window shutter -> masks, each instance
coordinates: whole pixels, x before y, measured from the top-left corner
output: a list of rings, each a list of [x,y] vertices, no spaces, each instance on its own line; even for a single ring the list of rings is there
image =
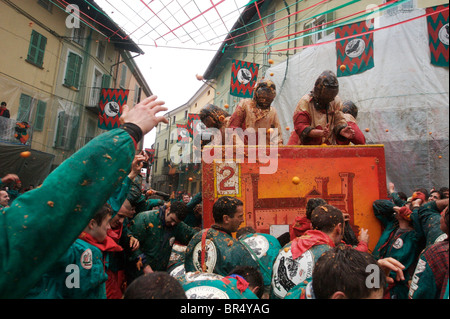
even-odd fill
[[[75,63],[74,78],[73,85],[75,88],[79,88],[80,83],[80,78],[82,59],[80,56],[76,55],[75,56]]]
[[[121,76],[120,87],[124,89],[126,86],[127,69],[128,68],[124,65],[123,64],[122,69]]]
[[[327,28],[333,25],[335,23],[328,24],[328,22],[336,20],[335,19],[335,11],[331,12],[326,15],[326,20],[327,24],[326,26]],[[326,35],[328,35],[334,32],[334,28],[333,28],[326,31]]]
[[[103,74],[102,79],[102,88],[109,88],[110,86],[111,80],[111,76],[107,74]]]
[[[304,46],[309,45],[312,43],[311,38],[311,36],[305,36],[307,37],[303,37],[303,44]],[[313,31],[314,30],[308,30],[309,29],[312,27],[312,23],[306,23],[303,30],[307,30],[304,34],[307,34]]]
[[[40,66],[42,66],[44,57],[45,49],[47,42],[47,38],[41,35],[39,38],[39,47],[37,56],[36,60],[36,64]]]
[[[73,84],[74,73],[75,65],[75,57],[76,55],[72,53],[69,53],[67,64],[66,73],[65,77],[64,84],[68,86],[72,86]]]
[[[58,118],[56,135],[55,140],[55,147],[60,148],[62,145],[64,130],[64,123],[65,113],[66,112],[62,111],[58,113]]]
[[[29,122],[29,119],[31,107],[32,98],[29,96],[21,93],[20,102],[17,118],[17,121],[22,122]]]
[[[73,150],[75,149],[76,144],[78,135],[79,121],[80,117],[78,116],[76,116],[71,118],[71,129],[69,138],[69,142],[68,149]]]
[[[38,101],[35,119],[34,124],[34,130],[37,131],[42,131],[43,129],[45,118],[46,107],[47,105],[46,103],[42,101]]]
[[[27,58],[30,61],[34,61],[34,57],[36,56],[37,50],[38,38],[38,34],[37,32],[33,30],[31,36],[30,44],[29,46],[29,50]]]

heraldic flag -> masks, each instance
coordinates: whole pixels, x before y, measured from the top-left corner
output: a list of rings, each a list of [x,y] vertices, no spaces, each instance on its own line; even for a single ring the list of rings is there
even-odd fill
[[[146,152],[149,158],[148,161],[149,165],[152,165],[154,163],[155,149],[153,149],[145,148],[145,152]]]
[[[438,13],[427,16],[427,21],[429,36],[429,43],[431,55],[431,63],[434,65],[444,67],[449,67],[449,4],[442,5],[428,8],[426,10],[427,14],[435,12],[440,12]]]
[[[109,130],[120,127],[120,123],[119,119],[123,111],[123,107],[127,102],[129,90],[117,89],[102,89],[101,94],[99,105],[100,108],[98,116],[98,127],[102,129]]]
[[[183,143],[188,143],[189,141],[189,137],[188,124],[183,124],[185,125],[180,124],[176,124],[177,129],[177,133],[178,139],[177,137],[178,142]]]
[[[251,98],[253,95],[253,90],[257,80],[258,76],[259,65],[254,63],[236,60],[233,60],[232,65],[231,83],[230,92],[231,95],[244,98]]]
[[[366,34],[361,36],[349,37],[373,30],[373,19],[370,28],[365,21],[357,23],[342,26],[335,29],[336,39],[347,38],[336,42],[337,60],[337,77],[349,76],[366,71],[374,67],[374,50],[373,33]],[[342,70],[341,67],[343,64],[347,67]]]
[[[189,113],[188,115],[188,119],[187,128],[190,135],[190,137],[194,138],[198,133],[199,132],[199,128],[194,126],[197,124],[197,127],[200,122],[198,121],[201,121],[200,118],[199,114],[195,114]],[[196,122],[197,121],[199,122]]]

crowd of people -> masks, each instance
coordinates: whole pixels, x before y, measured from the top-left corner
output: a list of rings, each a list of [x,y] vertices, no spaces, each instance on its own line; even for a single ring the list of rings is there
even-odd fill
[[[0,225],[4,231],[0,239],[0,298],[79,299],[363,299],[448,299],[448,235],[449,229],[448,208],[449,188],[418,189],[408,196],[396,190],[394,184],[389,184],[389,197],[373,202],[373,212],[383,226],[383,232],[372,252],[368,249],[369,235],[366,228],[356,234],[350,224],[350,216],[320,198],[308,199],[305,216],[297,216],[290,232],[276,238],[244,226],[244,203],[236,197],[222,196],[215,201],[211,213],[215,223],[206,229],[202,222],[202,194],[173,196],[153,190],[142,190],[141,168],[148,158],[144,152],[135,153],[137,145],[144,135],[166,119],[156,114],[167,109],[152,95],[130,110],[126,106],[121,119],[122,126],[98,136],[55,169],[37,188],[21,193],[17,188],[18,177],[13,172],[0,179]],[[349,117],[344,116],[344,106],[337,97],[338,85],[335,75],[325,71],[317,80],[314,90],[299,102],[294,118],[295,129],[290,138],[298,144],[335,144],[364,143],[355,124],[349,124],[358,115],[353,104],[347,104]],[[265,117],[270,128],[280,125],[271,105],[275,94],[275,86],[263,80],[255,89],[255,98],[244,101],[226,121],[228,127],[248,128]],[[216,121],[214,108],[208,106],[200,116],[205,125],[222,127],[224,120]],[[16,185],[5,190],[6,185]]]

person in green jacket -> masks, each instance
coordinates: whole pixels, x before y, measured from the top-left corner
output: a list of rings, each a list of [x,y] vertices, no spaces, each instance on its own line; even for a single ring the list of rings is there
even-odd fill
[[[301,236],[296,238],[281,249],[274,263],[273,269],[272,286],[272,293],[271,298],[276,299],[283,299],[290,290],[302,283],[311,281],[313,270],[315,263],[323,253],[341,243],[344,232],[344,217],[342,212],[338,208],[327,204],[316,207],[311,214],[311,219],[312,229],[308,230]]]
[[[448,237],[449,231],[449,219],[448,204],[443,211],[440,218],[440,225],[441,231],[447,235],[447,238],[441,241],[438,241],[425,249],[421,254],[412,279],[408,296],[411,299],[443,299],[446,293],[448,283],[449,267],[449,241]]]
[[[187,211],[187,215],[185,220],[184,221],[188,226],[202,228],[202,221],[201,214],[197,214],[196,211],[197,205],[200,205],[202,201],[202,193],[200,192],[195,195],[186,203]],[[189,198],[188,194],[184,194],[183,197],[183,201],[185,201],[185,197]]]
[[[417,212],[423,233],[425,237],[426,243],[426,247],[430,246],[449,237],[447,234],[441,230],[440,223],[440,217],[442,211],[447,207],[449,203],[449,199],[445,197],[445,199],[428,202],[420,206],[413,207],[413,211]]]
[[[147,199],[146,196],[142,192],[140,186],[142,183],[143,177],[138,173],[133,180],[131,184],[129,193],[127,198],[128,198],[130,202],[135,208],[137,214],[141,212],[148,211],[155,209],[155,207],[164,205],[164,200],[160,199]]]
[[[250,253],[244,245],[238,240],[232,237],[232,233],[236,232],[243,221],[243,203],[239,199],[228,196],[222,196],[213,204],[213,216],[215,223],[211,228],[204,229],[195,235],[189,243],[186,249],[185,256],[185,272],[192,272],[196,271],[214,273],[225,276],[238,265],[249,266],[259,269],[259,265],[252,257]]]
[[[417,213],[411,211],[411,202],[402,207],[395,206],[392,202],[385,200],[376,200],[373,204],[373,210],[375,215],[383,225],[384,229],[372,253],[375,258],[379,259],[391,257],[397,260],[405,266],[405,281],[391,283],[386,292],[388,299],[407,299],[409,288],[408,281],[410,278],[409,272],[411,274],[419,253],[419,241],[421,237],[421,232],[415,230],[420,228]],[[396,274],[392,272],[390,277],[395,278]]]
[[[131,163],[135,155],[137,143],[160,122],[168,123],[167,118],[155,114],[168,109],[162,106],[164,102],[158,101],[156,96],[151,96],[135,106],[131,110],[125,105],[121,120],[121,128],[111,130],[95,138],[65,161],[46,178],[40,187],[25,193],[16,199],[12,206],[4,209],[0,215],[0,261],[0,298],[23,298],[42,276],[67,250],[74,242],[93,216],[106,202],[130,171]]]
[[[106,299],[106,282],[108,278],[107,273],[110,252],[117,252],[123,250],[106,234],[110,228],[110,221],[112,214],[112,210],[110,204],[105,204],[90,221],[78,238],[65,254],[53,265],[49,271],[44,274],[39,282],[28,294],[26,298],[39,299]]]
[[[216,279],[196,280],[186,283],[182,286],[188,299],[257,299],[261,298],[263,291],[263,280],[262,276],[257,268],[245,266],[238,266],[227,276]]]
[[[186,205],[181,202],[173,202],[171,205],[163,206],[158,210],[148,211],[137,214],[134,218],[131,225],[131,232],[134,237],[139,240],[140,247],[134,254],[137,265],[134,277],[128,280],[133,280],[138,276],[153,271],[167,271],[169,261],[173,246],[176,241],[183,245],[187,245],[197,231],[183,222],[186,215]]]
[[[271,283],[273,271],[273,265],[280,250],[282,248],[280,243],[277,238],[269,234],[261,233],[257,233],[252,227],[246,227],[239,229],[236,236],[239,240],[249,251],[254,259],[258,262],[260,271],[263,276],[264,284],[264,294],[268,299],[270,295]]]

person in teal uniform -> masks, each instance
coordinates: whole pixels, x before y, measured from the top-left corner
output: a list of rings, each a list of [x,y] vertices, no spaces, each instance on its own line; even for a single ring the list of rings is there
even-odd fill
[[[142,183],[142,176],[138,173],[132,180],[129,193],[128,198],[133,206],[135,207],[136,213],[153,210],[160,206],[164,205],[164,200],[160,199],[152,199],[148,198],[141,192],[140,186]]]
[[[95,214],[106,202],[130,171],[132,161],[136,152],[136,148],[142,137],[161,122],[167,123],[167,119],[156,114],[167,110],[155,95],[134,106],[131,110],[125,105],[121,120],[121,127],[104,133],[92,140],[56,168],[44,181],[41,186],[25,193],[16,199],[12,206],[4,209],[0,215],[0,226],[2,230],[0,238],[0,298],[23,298],[59,258],[67,251]]]
[[[109,259],[109,253],[121,251],[123,249],[113,241],[106,233],[111,228],[109,222],[112,215],[112,210],[110,204],[105,204],[93,218],[69,249],[52,267],[48,272],[44,274],[39,282],[28,294],[26,298],[35,299],[106,299],[107,295],[106,291],[107,271]]]
[[[281,249],[274,263],[273,270],[271,299],[283,299],[290,290],[301,283],[311,281],[314,265],[317,260],[323,253],[341,243],[344,232],[344,217],[342,212],[338,208],[327,204],[316,207],[311,214],[311,221],[312,229],[307,231],[301,236],[296,238]]]
[[[423,233],[425,237],[426,243],[426,247],[430,246],[437,242],[441,241],[448,237],[448,234],[442,231],[440,224],[440,216],[443,210],[448,206],[449,201],[448,197],[440,200],[432,201],[426,203],[422,205],[418,205],[412,208],[414,212],[417,212]]]
[[[347,245],[339,245],[327,251],[318,259],[315,265],[311,281],[306,281],[298,285],[288,292],[284,299],[382,299],[388,283],[390,283],[395,280],[387,275],[393,271],[396,272],[398,279],[402,279],[404,266],[399,262],[393,258],[389,258],[376,260],[370,253],[359,251]]]
[[[250,266],[258,269],[259,265],[252,257],[250,253],[244,245],[238,240],[233,237],[232,233],[236,232],[243,221],[243,203],[239,199],[228,196],[222,196],[213,204],[213,216],[215,223],[210,228],[204,229],[193,237],[187,246],[185,254],[185,272],[193,272],[197,271],[215,273],[226,277],[237,265]]]
[[[192,198],[186,205],[187,207],[187,215],[185,220],[184,221],[186,224],[192,227],[197,227],[202,228],[202,223],[201,218],[197,218],[197,216],[195,210],[197,206],[197,205],[201,204],[202,200],[202,193],[200,192],[195,195]]]
[[[282,248],[280,243],[277,238],[269,234],[261,233],[257,233],[252,227],[246,227],[239,229],[236,236],[239,240],[249,251],[254,259],[258,262],[260,271],[263,276],[264,284],[264,292],[268,298],[269,297],[273,270],[273,265],[280,250]]]
[[[257,268],[245,266],[238,266],[227,276],[221,278],[213,279],[196,280],[183,284],[183,288],[185,291],[188,299],[257,299],[261,298],[263,291],[263,280],[262,276]]]
[[[191,227],[186,225],[183,221],[186,216],[186,205],[182,202],[173,202],[171,205],[163,206],[158,210],[138,213],[134,218],[131,225],[131,233],[135,238],[139,240],[140,248],[133,253],[138,263],[137,276],[150,271],[167,271],[168,266],[174,243],[177,242],[186,246],[197,231]]]
[[[448,289],[449,261],[449,241],[448,237],[449,231],[449,219],[448,204],[441,214],[440,221],[440,227],[442,232],[448,236],[445,239],[437,242],[425,248],[425,249],[420,256],[412,279],[408,296],[411,299],[443,299]]]
[[[375,216],[379,219],[384,227],[384,230],[373,251],[372,254],[376,259],[391,257],[397,260],[406,267],[405,276],[405,281],[391,283],[386,292],[386,298],[393,299],[407,299],[409,290],[408,281],[410,277],[409,273],[411,273],[417,259],[419,251],[419,241],[421,237],[421,233],[415,230],[419,229],[417,221],[418,220],[417,213],[413,213],[410,208],[412,203],[408,203],[402,207],[394,206],[392,202],[385,200],[378,200],[373,203],[373,208]],[[378,208],[383,205],[387,206],[392,205],[391,210],[385,209],[381,211]],[[395,278],[395,273],[393,272],[390,277]]]

